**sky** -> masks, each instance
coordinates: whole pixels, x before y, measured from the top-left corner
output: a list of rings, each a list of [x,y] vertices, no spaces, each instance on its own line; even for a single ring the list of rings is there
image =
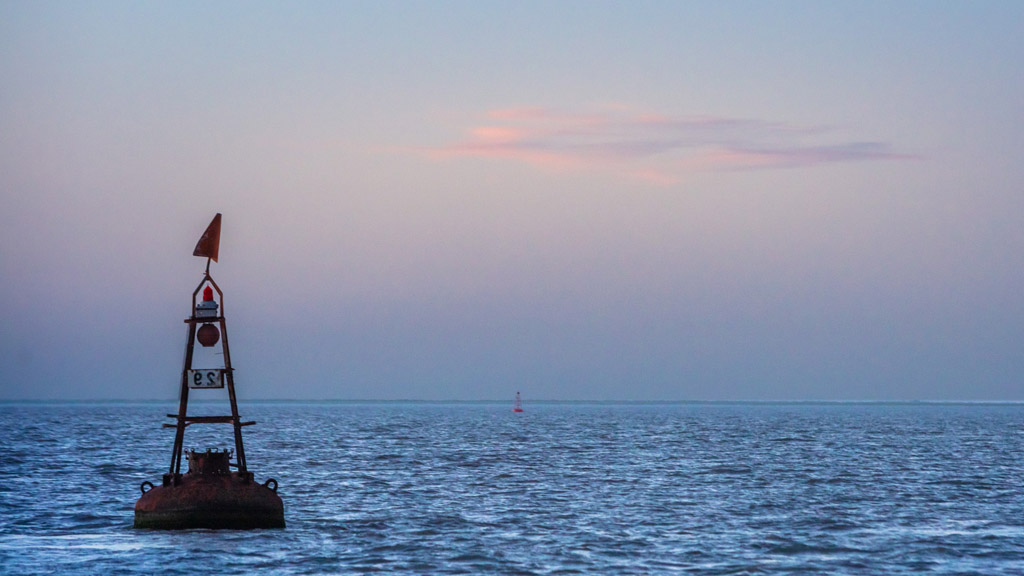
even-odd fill
[[[636,400],[1024,401],[1024,34],[1024,2],[600,2],[0,2],[0,400],[163,400],[177,397],[191,298],[206,265],[191,250],[216,212],[224,214],[220,258],[210,270],[223,292],[239,399],[506,400]]]

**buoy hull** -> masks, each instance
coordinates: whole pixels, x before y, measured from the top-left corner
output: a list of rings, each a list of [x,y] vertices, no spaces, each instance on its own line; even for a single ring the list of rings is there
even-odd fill
[[[180,475],[176,482],[165,482],[165,486],[157,486],[144,493],[135,504],[134,528],[175,530],[199,528],[216,529],[253,529],[285,527],[282,501],[275,491],[252,481],[251,475],[241,476],[237,472],[229,475]]]

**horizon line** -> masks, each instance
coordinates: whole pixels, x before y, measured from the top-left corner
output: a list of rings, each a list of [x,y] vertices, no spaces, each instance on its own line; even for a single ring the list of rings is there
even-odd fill
[[[614,399],[604,400],[582,399],[530,399],[525,404],[552,405],[776,405],[1019,405],[1024,406],[1024,400],[929,400],[925,399],[905,400],[829,400],[825,399],[727,400],[636,400]],[[475,400],[455,399],[283,399],[262,398],[245,400],[240,398],[240,403],[267,404],[424,404],[428,405],[467,404],[487,405],[512,403],[514,399],[481,399]],[[156,399],[126,399],[108,398],[104,399],[0,399],[0,405],[35,404],[159,404],[177,402],[178,398]],[[193,403],[221,403],[223,399],[193,399]]]

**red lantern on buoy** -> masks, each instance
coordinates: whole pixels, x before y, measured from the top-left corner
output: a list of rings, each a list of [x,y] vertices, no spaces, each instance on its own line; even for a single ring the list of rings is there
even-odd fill
[[[196,306],[196,312],[195,314],[197,318],[208,318],[215,319],[218,315],[218,304],[214,299],[213,294],[213,290],[210,286],[206,286],[203,292],[203,301]]]

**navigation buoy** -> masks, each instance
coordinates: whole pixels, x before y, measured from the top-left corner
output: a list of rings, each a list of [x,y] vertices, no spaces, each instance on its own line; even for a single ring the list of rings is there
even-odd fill
[[[177,422],[163,426],[176,429],[169,472],[163,475],[160,487],[148,481],[141,484],[142,495],[135,505],[134,527],[159,529],[222,528],[234,529],[281,528],[285,526],[282,500],[277,494],[277,481],[271,478],[259,485],[247,467],[241,429],[256,422],[243,422],[239,417],[223,307],[223,293],[209,274],[210,261],[216,261],[218,256],[221,214],[217,214],[196,246],[194,255],[208,257],[205,275],[192,295],[192,315],[185,320],[189,330],[181,379],[179,408],[177,414],[167,414]],[[234,432],[234,450],[183,450],[185,428],[194,424],[231,424]],[[227,387],[231,416],[189,416],[187,412],[189,391],[193,389],[222,389]],[[223,358],[222,366],[198,369],[193,366],[196,341],[205,347],[213,346],[220,340]],[[180,472],[183,452],[189,462],[186,475]],[[197,304],[196,298],[202,288],[203,300]],[[215,300],[214,291],[219,295],[220,304]]]
[[[513,412],[519,413],[523,412],[520,394],[517,390],[514,402]]]

